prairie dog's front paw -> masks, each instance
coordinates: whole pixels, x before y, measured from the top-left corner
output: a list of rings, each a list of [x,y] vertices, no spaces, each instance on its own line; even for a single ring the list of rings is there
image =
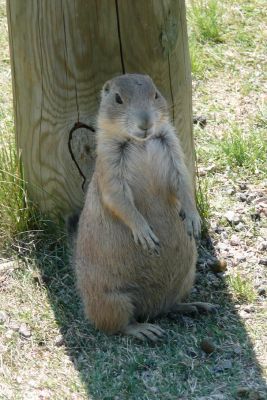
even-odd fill
[[[197,212],[193,212],[189,213],[190,212],[185,212],[185,216],[184,221],[186,226],[187,232],[190,237],[194,236],[196,240],[200,238],[201,230],[201,219],[198,213]]]
[[[143,223],[135,229],[132,229],[134,240],[136,244],[140,244],[143,248],[145,250],[151,250],[158,255],[159,255],[159,249],[160,245],[159,244],[159,240],[151,228],[147,223]]]

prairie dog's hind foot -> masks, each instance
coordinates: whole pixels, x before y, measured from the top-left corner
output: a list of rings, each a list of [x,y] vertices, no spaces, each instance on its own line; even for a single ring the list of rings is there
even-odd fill
[[[169,312],[171,315],[176,314],[196,314],[203,313],[207,314],[209,313],[213,313],[217,311],[220,305],[202,302],[194,302],[192,303],[178,303],[173,306],[170,310]]]
[[[162,329],[157,325],[152,324],[148,323],[132,323],[134,324],[130,324],[121,332],[126,335],[132,336],[142,341],[148,341],[157,342],[163,340],[165,336],[165,331]]]

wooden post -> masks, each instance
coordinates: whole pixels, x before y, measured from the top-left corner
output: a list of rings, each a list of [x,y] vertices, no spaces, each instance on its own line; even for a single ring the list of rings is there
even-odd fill
[[[95,155],[95,117],[98,109],[100,89],[105,81],[116,75],[128,72],[144,73],[150,75],[170,103],[170,112],[179,135],[186,155],[186,161],[194,182],[194,150],[192,134],[191,89],[191,76],[186,26],[185,5],[184,0],[22,0],[7,0],[8,11],[10,46],[12,66],[15,121],[17,144],[22,153],[22,159],[30,196],[40,205],[41,209],[50,212],[54,211],[65,214],[81,207],[83,203],[84,191],[92,175]]]

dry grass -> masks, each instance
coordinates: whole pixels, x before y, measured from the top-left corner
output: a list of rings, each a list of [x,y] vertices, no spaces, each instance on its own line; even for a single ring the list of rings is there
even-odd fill
[[[27,202],[12,145],[13,132],[10,73],[4,0],[0,0],[0,81],[1,85],[0,106],[1,152],[0,169],[12,174],[2,176],[0,191],[2,205],[8,206],[8,214],[2,207],[0,224],[1,242],[5,239],[5,251],[0,262],[0,399],[51,399],[148,400],[159,399],[182,400],[236,399],[238,388],[245,387],[244,398],[266,398],[266,312],[264,292],[267,283],[266,268],[261,262],[265,258],[266,218],[263,212],[267,196],[264,133],[265,122],[263,104],[265,41],[263,36],[264,16],[264,0],[242,0],[219,2],[223,10],[217,25],[220,44],[193,30],[199,20],[195,17],[190,39],[196,55],[194,62],[194,114],[207,116],[207,125],[204,130],[197,126],[195,130],[201,191],[198,202],[203,216],[209,219],[210,238],[203,239],[200,248],[197,281],[191,298],[220,304],[220,311],[213,316],[179,317],[176,321],[160,320],[160,324],[168,333],[166,341],[156,346],[136,342],[124,337],[108,337],[90,327],[84,319],[79,299],[76,293],[72,268],[69,264],[69,252],[64,231],[61,227],[41,218]],[[212,254],[227,261],[227,271],[215,275],[211,269]],[[204,338],[215,344],[215,352],[208,356],[200,346]],[[241,218],[238,224],[228,224],[224,214],[231,209]],[[239,146],[233,146],[229,136],[235,134],[237,128]],[[7,153],[6,139],[11,140],[11,152]],[[240,156],[242,146],[242,162],[235,162]],[[255,139],[256,146],[249,145]],[[213,22],[209,20],[211,30]]]

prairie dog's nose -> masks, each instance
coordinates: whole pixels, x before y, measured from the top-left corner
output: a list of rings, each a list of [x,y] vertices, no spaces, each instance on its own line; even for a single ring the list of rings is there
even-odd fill
[[[142,111],[138,114],[139,123],[138,124],[138,128],[145,131],[149,129],[153,126],[153,123],[151,115],[148,112]]]

